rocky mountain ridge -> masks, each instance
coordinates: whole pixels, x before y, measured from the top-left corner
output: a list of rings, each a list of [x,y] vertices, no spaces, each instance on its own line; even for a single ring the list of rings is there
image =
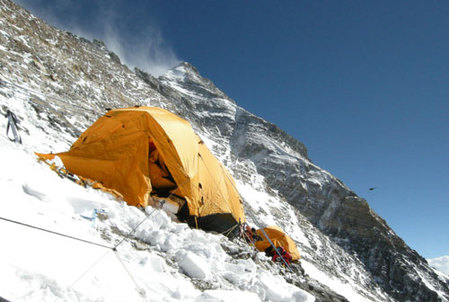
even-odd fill
[[[449,301],[449,280],[436,274],[421,256],[407,246],[369,206],[367,202],[359,197],[336,178],[311,162],[304,145],[274,125],[248,112],[239,106],[209,80],[202,77],[197,69],[188,63],[182,63],[157,79],[138,69],[133,71],[121,63],[120,58],[110,51],[103,42],[96,40],[92,42],[48,25],[8,0],[0,0],[0,65],[1,85],[15,88],[16,93],[28,95],[28,101],[19,115],[23,120],[28,115],[40,116],[42,122],[41,129],[48,139],[40,151],[52,151],[55,146],[66,147],[85,129],[109,108],[143,105],[163,107],[190,121],[195,129],[208,143],[212,150],[232,172],[240,186],[253,186],[255,194],[243,196],[248,219],[261,227],[262,221],[271,221],[281,226],[298,242],[304,261],[340,280],[357,284],[357,293],[371,301]],[[258,203],[256,192],[268,195],[274,203],[261,207]],[[54,132],[66,132],[66,141],[57,143],[51,140]],[[14,100],[14,95],[4,95],[7,100]],[[6,113],[6,105],[2,104],[1,112]]]

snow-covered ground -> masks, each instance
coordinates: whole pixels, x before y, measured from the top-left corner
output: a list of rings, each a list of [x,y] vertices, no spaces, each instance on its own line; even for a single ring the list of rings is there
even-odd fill
[[[257,267],[253,260],[232,259],[221,246],[230,242],[224,237],[189,228],[186,224],[173,222],[163,211],[149,207],[144,211],[116,200],[107,193],[80,186],[69,180],[61,178],[44,164],[36,161],[36,157],[2,135],[0,142],[0,185],[2,189],[2,201],[0,205],[0,237],[2,241],[0,252],[0,296],[11,301],[234,301],[314,301],[313,297],[296,287],[287,283],[283,279]],[[17,223],[25,224],[71,236],[106,246],[101,247],[26,226]],[[117,246],[116,253],[109,247]],[[216,289],[201,290],[203,287]]]

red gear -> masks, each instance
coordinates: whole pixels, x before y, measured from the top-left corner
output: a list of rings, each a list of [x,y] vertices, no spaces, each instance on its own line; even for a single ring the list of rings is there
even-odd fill
[[[276,262],[280,262],[282,261],[279,255],[279,253],[288,265],[289,265],[292,259],[292,257],[289,252],[288,252],[282,247],[277,248],[277,250],[279,252],[274,252],[274,254],[272,258],[272,261]]]

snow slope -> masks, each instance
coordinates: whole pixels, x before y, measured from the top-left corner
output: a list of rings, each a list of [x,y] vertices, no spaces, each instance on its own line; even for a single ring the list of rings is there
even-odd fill
[[[0,236],[2,243],[0,254],[0,296],[12,301],[233,301],[242,299],[246,301],[314,301],[313,296],[286,282],[282,277],[272,274],[269,269],[263,269],[251,259],[234,259],[223,250],[241,248],[224,237],[189,228],[186,224],[173,222],[163,211],[149,207],[143,211],[116,200],[107,193],[80,186],[69,180],[61,178],[44,164],[37,162],[31,150],[10,142],[3,134],[0,138],[1,159],[0,184],[2,191],[2,201],[0,205]],[[106,246],[102,247],[28,227],[21,224],[38,227]],[[249,250],[256,259],[265,258],[264,254]],[[29,145],[29,138],[25,137],[24,143]],[[109,248],[117,245],[116,252]]]

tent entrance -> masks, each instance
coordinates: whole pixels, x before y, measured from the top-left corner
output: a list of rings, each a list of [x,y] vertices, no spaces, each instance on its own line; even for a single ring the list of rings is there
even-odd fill
[[[170,192],[174,190],[178,187],[173,177],[166,164],[165,159],[160,151],[156,148],[157,142],[155,143],[149,136],[148,166],[149,176],[151,185],[153,192],[162,197],[166,197],[170,195]]]
[[[186,202],[181,208],[176,216],[177,216],[180,221],[188,223],[189,226],[193,228],[199,228],[208,231],[212,231],[223,234],[231,238],[234,237],[239,236],[239,231],[238,224],[234,218],[231,213],[219,213],[198,217],[189,214],[189,210]]]

